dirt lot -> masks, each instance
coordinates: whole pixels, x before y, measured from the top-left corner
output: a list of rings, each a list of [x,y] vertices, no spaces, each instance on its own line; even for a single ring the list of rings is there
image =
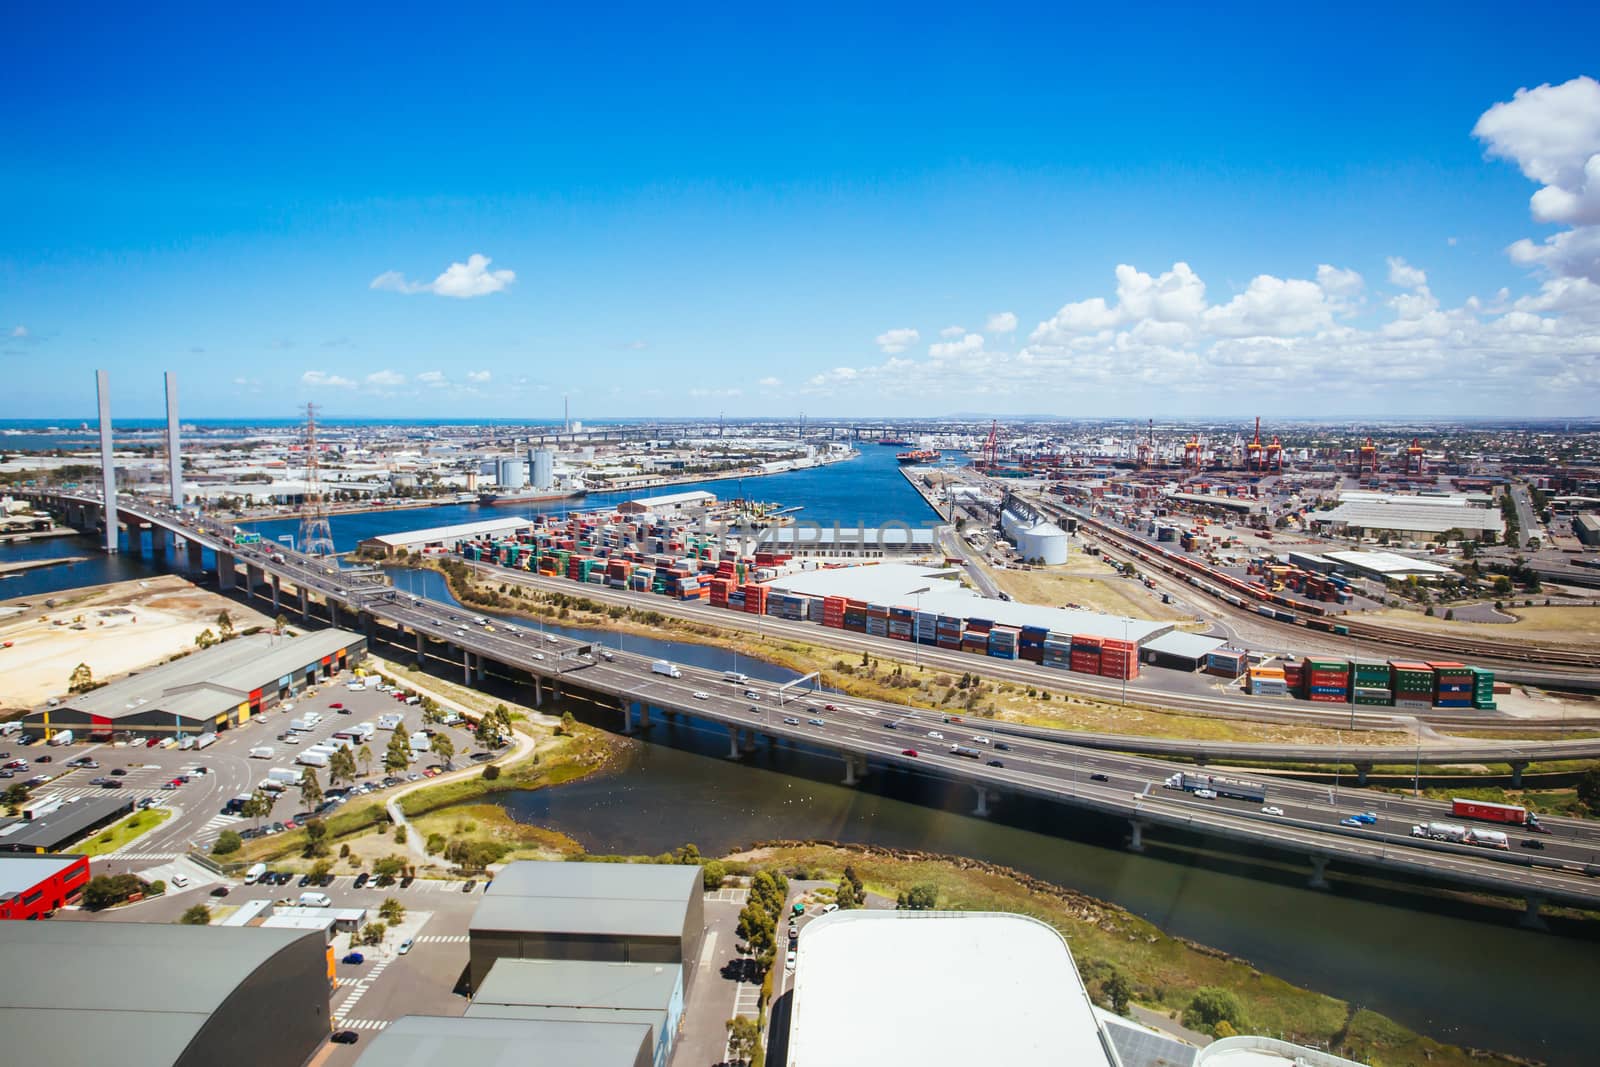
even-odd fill
[[[1031,570],[991,569],[990,573],[999,587],[1020,602],[1057,607],[1073,604],[1089,610],[1159,621],[1188,621],[1194,617],[1177,606],[1163,604],[1159,594],[1136,581],[1120,577],[1101,560],[1073,552],[1065,565]]]
[[[1508,623],[1480,622],[1444,619],[1440,616],[1429,617],[1418,611],[1392,609],[1371,615],[1372,620],[1388,624],[1411,625],[1456,633],[1468,633],[1487,637],[1544,640],[1566,644],[1592,644],[1600,640],[1600,606],[1545,606],[1525,607],[1509,605],[1505,609],[1506,613],[1516,616],[1517,621]]]
[[[42,704],[48,697],[64,694],[73,669],[80,663],[87,663],[97,680],[110,679],[164,660],[181,651],[194,648],[194,638],[208,627],[216,631],[219,612],[228,610],[236,630],[272,623],[270,618],[209,591],[201,590],[176,575],[83,589],[50,597],[32,597],[0,602],[0,643],[10,642],[12,647],[0,648],[0,710],[17,710]]]

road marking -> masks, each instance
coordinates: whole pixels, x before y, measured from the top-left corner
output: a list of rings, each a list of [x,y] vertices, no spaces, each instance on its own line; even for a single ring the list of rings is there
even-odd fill
[[[342,1028],[360,1030],[382,1030],[388,1026],[389,1022],[385,1020],[355,1020],[343,1019],[341,1023]]]
[[[418,944],[437,944],[441,943],[450,944],[466,943],[470,941],[470,935],[423,935],[413,938],[414,942]]]
[[[703,944],[699,965],[702,970],[710,966],[719,932],[713,930]]]

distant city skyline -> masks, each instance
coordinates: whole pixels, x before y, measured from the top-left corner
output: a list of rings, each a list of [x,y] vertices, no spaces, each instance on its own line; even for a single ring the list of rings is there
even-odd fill
[[[577,15],[504,13],[490,26],[357,13],[119,17],[44,8],[13,16],[0,183],[0,357],[13,387],[0,393],[0,418],[91,418],[93,369],[110,370],[118,417],[159,415],[162,370],[178,372],[184,418],[288,418],[313,399],[329,418],[558,419],[567,394],[575,417],[934,416],[954,412],[1102,417],[1262,415],[1559,418],[1600,409],[1600,20],[1589,8],[1564,11],[1561,31],[1471,4],[1444,18],[1423,9],[1337,21],[1298,11],[1249,28],[1197,9],[1151,10],[1136,24],[1107,13],[931,11],[750,15],[751,21],[620,12],[598,25]]]

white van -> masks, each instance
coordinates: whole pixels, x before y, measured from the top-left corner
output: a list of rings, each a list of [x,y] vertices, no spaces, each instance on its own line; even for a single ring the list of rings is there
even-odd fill
[[[326,908],[331,907],[332,903],[331,898],[326,894],[308,891],[300,894],[298,900],[299,907]]]
[[[272,759],[275,754],[275,746],[266,745],[253,748],[249,751],[249,758],[262,759]]]
[[[723,680],[731,683],[744,684],[748,682],[748,676],[737,671],[731,670],[723,671]]]
[[[266,874],[268,868],[265,863],[259,862],[247,870],[244,877],[244,884],[248,885],[255,884],[262,876]]]

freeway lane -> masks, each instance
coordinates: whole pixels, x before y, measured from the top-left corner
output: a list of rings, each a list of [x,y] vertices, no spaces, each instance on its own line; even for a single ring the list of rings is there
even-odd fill
[[[1007,737],[1008,751],[982,746],[995,756],[973,760],[931,750],[928,729],[946,734],[944,744],[972,741],[965,724],[946,723],[940,714],[843,698],[808,697],[773,708],[770,688],[754,713],[741,688],[731,692],[718,672],[684,667],[678,680],[651,673],[649,658],[620,653],[612,660],[578,658],[579,643],[504,624],[492,629],[473,625],[465,609],[402,596],[394,590],[340,574],[324,563],[267,546],[232,546],[221,540],[228,532],[210,528],[203,539],[252,566],[285,576],[336,600],[504,664],[534,673],[579,681],[586,688],[852,755],[963,779],[986,789],[1005,788],[1072,802],[1108,813],[1311,854],[1372,862],[1433,877],[1459,876],[1500,892],[1540,891],[1578,902],[1600,902],[1600,884],[1558,869],[1561,863],[1591,863],[1600,835],[1586,824],[1554,819],[1542,853],[1469,849],[1409,837],[1410,821],[1449,820],[1444,805],[1362,792],[1356,799],[1305,783],[1271,782],[1270,802],[1285,809],[1281,819],[1229,802],[1151,787],[1176,769],[1169,763],[1123,755],[1107,755],[1042,739]],[[1370,807],[1379,813],[1376,827],[1339,827],[1337,818]],[[181,532],[201,532],[172,517],[159,520]],[[807,724],[813,716],[825,719],[822,728]],[[799,723],[783,723],[785,707]],[[834,711],[812,707],[832,702]]]

